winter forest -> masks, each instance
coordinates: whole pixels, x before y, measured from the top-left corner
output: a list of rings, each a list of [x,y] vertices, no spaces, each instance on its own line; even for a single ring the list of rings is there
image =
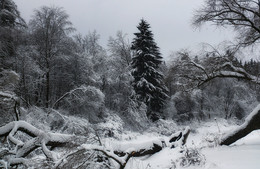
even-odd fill
[[[190,24],[195,30],[212,25],[217,29],[231,29],[235,36],[232,42],[224,41],[217,45],[203,43],[198,50],[180,49],[172,53],[167,61],[163,55],[155,37],[152,24],[145,18],[141,18],[136,24],[136,30],[130,39],[127,32],[117,31],[116,35],[111,35],[105,46],[100,43],[101,36],[96,29],[84,35],[77,31],[70,19],[70,15],[65,8],[57,6],[43,6],[35,10],[28,23],[21,15],[17,4],[12,0],[0,0],[0,168],[37,169],[43,168],[62,169],[222,169],[258,169],[260,165],[259,159],[260,153],[260,65],[258,45],[260,41],[260,0],[206,0],[194,12]],[[248,55],[255,55],[250,59],[246,59]]]

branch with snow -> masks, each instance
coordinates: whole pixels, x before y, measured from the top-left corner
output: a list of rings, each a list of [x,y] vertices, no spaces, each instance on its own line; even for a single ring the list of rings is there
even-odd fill
[[[79,137],[74,135],[70,135],[43,131],[24,121],[14,121],[0,127],[0,137],[6,137],[5,141],[9,144],[8,148],[4,148],[0,149],[0,159],[1,157],[0,166],[4,168],[15,165],[22,164],[28,167],[32,164],[32,160],[27,158],[28,154],[37,148],[41,148],[42,152],[48,160],[52,161],[56,167],[60,166],[66,162],[69,157],[74,155],[81,151],[91,150],[98,151],[102,153],[107,157],[116,161],[119,165],[121,169],[125,168],[128,161],[133,157],[139,157],[148,155],[152,155],[160,151],[165,147],[169,147],[173,148],[184,145],[190,132],[190,128],[187,128],[183,131],[175,133],[167,139],[159,138],[143,142],[126,142],[117,144],[114,142],[110,147],[100,146],[92,144],[82,144],[86,142],[86,138]],[[62,157],[54,151],[50,150],[48,146],[60,146],[65,144],[68,145],[67,143],[75,145],[79,148],[66,154]],[[22,132],[32,137],[25,140],[19,138],[17,135],[19,135],[18,131]],[[87,162],[88,159],[83,159]]]
[[[99,146],[87,144],[83,144],[80,148],[84,148],[87,150],[93,150],[101,152],[106,156],[114,160],[119,164],[120,168],[121,169],[125,168],[128,161],[133,157],[139,157],[148,155],[152,155],[162,150],[163,148],[168,147],[175,148],[183,145],[186,144],[186,141],[190,132],[190,128],[188,127],[183,131],[181,131],[171,135],[167,140],[160,138],[148,141],[135,143],[136,142],[127,142],[118,144],[113,144],[110,148],[106,148],[103,146]]]
[[[22,164],[26,165],[27,161],[26,157],[30,152],[39,147],[40,147],[47,158],[53,161],[57,161],[57,156],[54,152],[49,150],[47,146],[55,146],[71,142],[76,137],[72,135],[71,135],[47,132],[40,130],[28,123],[24,121],[14,121],[9,123],[4,126],[0,127],[0,136],[5,136],[7,137],[7,141],[12,143],[15,147],[16,148],[7,150],[10,152],[5,152],[5,154],[12,154],[15,156],[7,159],[8,165]],[[25,142],[20,140],[15,137],[15,134],[19,131],[21,131],[31,136],[32,138]],[[0,152],[3,153],[4,155],[4,150]]]
[[[64,94],[58,99],[56,101],[53,105],[52,108],[55,108],[59,102],[69,95],[70,95],[76,92],[77,91],[85,91],[86,89],[86,87],[82,86],[78,88],[76,88]]]
[[[195,84],[199,87],[205,84],[214,79],[219,78],[234,78],[243,79],[247,80],[256,84],[260,84],[260,79],[257,77],[250,74],[244,69],[240,67],[235,66],[230,62],[226,60],[224,63],[216,67],[211,70],[208,70],[207,68],[200,64],[196,63],[193,61],[188,61],[187,65],[193,66],[201,72],[195,75],[194,74],[190,75],[186,74],[182,76],[193,81],[197,83]]]

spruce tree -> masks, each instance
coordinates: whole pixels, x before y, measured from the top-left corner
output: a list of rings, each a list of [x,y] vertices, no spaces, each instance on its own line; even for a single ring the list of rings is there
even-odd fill
[[[147,114],[152,120],[156,120],[157,117],[155,116],[157,112],[161,112],[163,107],[165,103],[165,99],[168,97],[166,93],[167,90],[163,82],[163,74],[159,71],[159,67],[162,62],[162,57],[158,47],[154,40],[152,31],[150,30],[150,26],[143,18],[137,27],[139,31],[136,33],[134,33],[135,37],[133,40],[131,49],[132,49],[134,54],[132,60],[131,67],[132,65],[132,75],[134,78],[132,85],[135,91],[138,100],[143,102],[147,105],[148,109]]]

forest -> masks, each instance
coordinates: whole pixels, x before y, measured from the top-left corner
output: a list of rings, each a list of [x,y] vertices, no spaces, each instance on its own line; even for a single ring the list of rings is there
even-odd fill
[[[260,61],[256,59],[242,60],[241,56],[246,57],[245,51],[249,49],[257,56],[260,33],[260,1],[252,0],[205,0],[203,6],[197,9],[192,18],[192,27],[199,28],[211,23],[218,27],[231,27],[236,36],[232,43],[225,41],[216,46],[203,44],[198,52],[183,48],[171,54],[169,61],[165,60],[156,41],[152,27],[145,18],[140,18],[132,40],[123,31],[119,31],[108,39],[107,46],[102,46],[100,42],[100,34],[94,30],[85,35],[80,34],[73,25],[65,8],[54,6],[43,6],[35,10],[28,23],[21,17],[18,6],[11,0],[0,0],[0,168],[7,169],[11,168],[96,169],[108,169],[112,168],[127,169],[180,169],[184,168],[203,169],[237,169],[244,168],[257,169],[259,165],[260,146]]]

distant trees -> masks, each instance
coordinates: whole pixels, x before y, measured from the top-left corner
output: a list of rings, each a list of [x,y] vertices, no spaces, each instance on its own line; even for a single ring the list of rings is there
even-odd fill
[[[173,118],[179,121],[186,121],[185,119],[190,119],[195,118],[201,120],[206,119],[204,118],[220,117],[227,119],[231,119],[232,118],[241,120],[251,109],[250,105],[255,106],[255,105],[259,98],[259,90],[254,83],[259,83],[257,76],[253,76],[249,73],[247,73],[246,68],[248,65],[252,65],[256,68],[259,62],[246,62],[245,65],[240,62],[236,59],[237,51],[227,50],[221,51],[220,46],[215,48],[211,46],[203,46],[203,51],[198,55],[186,50],[177,52],[173,57],[175,58],[170,65],[166,77],[166,84],[170,91],[171,100],[168,103],[167,114],[173,114]],[[253,82],[251,85],[247,82]]]
[[[150,26],[143,18],[137,27],[139,32],[135,33],[135,37],[132,43],[133,56],[131,65],[132,67],[132,75],[134,79],[132,83],[138,99],[143,102],[148,106],[148,110],[147,115],[151,117],[154,120],[158,119],[155,116],[155,112],[161,112],[162,109],[165,103],[165,99],[168,97],[166,92],[168,91],[163,82],[163,74],[159,71],[159,67],[162,62],[162,57],[159,51],[159,47],[157,45],[154,40],[152,31],[150,30]]]
[[[0,112],[1,110],[0,117],[0,122],[7,122],[11,120],[19,120],[20,112],[20,100],[15,93],[15,90],[19,83],[20,77],[17,73],[11,70],[12,64],[12,59],[16,52],[16,42],[15,37],[19,29],[27,26],[24,21],[21,17],[16,5],[12,0],[1,0],[0,3]]]
[[[0,3],[0,66],[6,67],[8,67],[4,65],[4,60],[14,54],[15,50],[14,37],[15,31],[13,30],[19,27],[25,27],[26,25],[24,21],[21,17],[16,5],[15,4],[12,0],[1,0]]]
[[[49,108],[51,91],[50,90],[51,85],[50,84],[51,73],[55,57],[60,56],[65,53],[70,52],[68,43],[69,39],[67,35],[73,30],[72,23],[68,20],[68,16],[69,17],[63,9],[58,7],[48,7],[44,6],[38,10],[35,10],[33,18],[30,22],[29,25],[32,33],[33,43],[37,49],[39,53],[37,59],[36,57],[37,62],[41,68],[45,73],[44,75],[45,79],[45,106]]]
[[[130,72],[131,66],[130,67],[131,59],[131,43],[127,40],[127,35],[123,33],[120,31],[118,31],[115,37],[110,37],[108,41],[109,63],[109,69],[110,85],[106,95],[110,98],[108,100],[107,98],[107,103],[111,109],[115,110],[119,112],[123,112],[126,111],[128,106],[125,106],[129,103],[129,99],[133,89],[132,88],[130,84],[130,82],[132,79]]]
[[[209,22],[216,24],[218,26],[232,26],[237,33],[238,45],[243,47],[250,46],[254,45],[258,43],[260,38],[260,31],[259,27],[260,23],[260,1],[250,0],[216,0],[214,1],[206,0],[205,4],[202,8],[198,10],[194,17],[193,23],[195,26],[199,26],[204,23]],[[231,78],[242,79],[255,84],[258,85],[260,84],[259,78],[250,68],[246,70],[242,66],[235,64],[227,57],[231,55],[230,54],[234,55],[234,53],[226,52],[226,58],[222,57],[213,57],[217,60],[220,59],[224,62],[218,62],[217,67],[214,71],[207,71],[204,66],[196,65],[195,66],[204,72],[202,76],[196,77],[200,85],[207,83],[217,78]],[[253,112],[249,115],[244,124],[235,131],[224,137],[220,144],[223,145],[229,145],[233,143],[237,140],[245,136],[254,130],[259,129],[259,106],[257,106]]]
[[[24,21],[21,17],[16,5],[13,1],[14,0],[1,0],[0,5],[0,26],[3,27],[12,27],[12,28],[16,26],[20,25],[24,26],[25,22]]]

